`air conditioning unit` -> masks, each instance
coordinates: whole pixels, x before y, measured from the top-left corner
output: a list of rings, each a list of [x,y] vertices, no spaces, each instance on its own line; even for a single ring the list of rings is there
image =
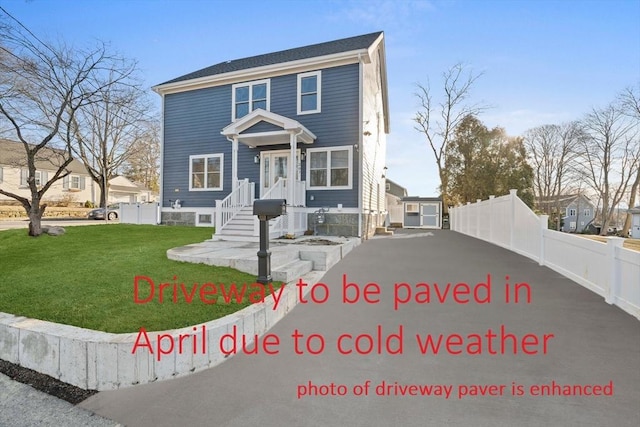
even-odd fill
[[[419,213],[419,204],[417,203],[407,203],[406,206],[406,212],[409,213]]]

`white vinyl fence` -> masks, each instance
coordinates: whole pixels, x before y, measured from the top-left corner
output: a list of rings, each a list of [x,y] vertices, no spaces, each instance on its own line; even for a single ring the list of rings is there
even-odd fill
[[[120,223],[135,224],[150,224],[154,225],[158,224],[159,203],[120,203]]]
[[[516,196],[516,190],[511,190],[509,195],[496,198],[492,196],[487,200],[449,209],[451,230],[490,242],[537,261],[541,265],[546,266],[586,287],[599,295],[604,297],[607,303],[616,305],[640,320],[640,252],[629,250],[622,247],[624,239],[616,237],[608,237],[607,244],[585,238],[548,229],[548,215],[537,216]]]

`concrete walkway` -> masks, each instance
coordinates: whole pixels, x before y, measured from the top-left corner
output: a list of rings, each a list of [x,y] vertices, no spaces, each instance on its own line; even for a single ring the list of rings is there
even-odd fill
[[[130,427],[187,425],[192,426],[464,426],[635,426],[640,418],[640,322],[613,306],[607,305],[600,297],[552,271],[504,249],[450,231],[440,230],[429,233],[404,233],[363,243],[337,264],[321,280],[330,287],[330,299],[324,304],[300,304],[269,332],[279,337],[278,355],[236,355],[217,367],[187,377],[94,395],[79,406]],[[595,385],[613,385],[613,396],[535,396],[538,385],[584,385],[590,393]],[[394,310],[394,283],[423,283],[431,284],[431,304],[407,303]],[[342,304],[342,279],[346,273],[349,282],[380,284],[381,295],[367,294],[370,300],[380,299],[379,304]],[[375,342],[373,354],[340,354],[335,347],[340,334],[370,334]],[[306,337],[316,333],[324,337],[326,347],[319,355],[295,354],[292,333],[297,330]],[[438,355],[421,353],[415,336],[460,334],[450,339],[449,355],[443,344]],[[450,290],[447,302],[440,304],[433,282],[442,287],[448,282],[471,284],[470,295],[459,288],[456,297],[461,302],[471,297],[469,304],[456,303]],[[505,276],[510,284],[527,282],[530,286],[531,303],[526,303],[526,285],[520,285],[520,304],[504,304]],[[473,301],[473,286],[487,282],[487,274],[491,274],[490,303],[481,305]],[[315,394],[347,393],[343,396],[297,396],[304,390]],[[353,339],[342,340],[345,352],[354,349]],[[479,286],[475,297],[482,301],[488,294]],[[382,333],[382,354],[377,354],[379,328]],[[318,350],[318,336],[310,341],[311,350]],[[360,350],[366,350],[368,339],[360,338]],[[400,340],[403,345],[402,354],[389,354],[397,351]],[[399,333],[402,326],[402,340],[389,336]],[[302,339],[299,350],[309,353]],[[323,298],[320,286],[315,298]],[[547,335],[546,355],[542,344]],[[368,396],[353,395],[367,390]],[[514,353],[512,334],[517,340]],[[476,345],[460,346],[461,341]],[[404,300],[407,288],[399,296]]]

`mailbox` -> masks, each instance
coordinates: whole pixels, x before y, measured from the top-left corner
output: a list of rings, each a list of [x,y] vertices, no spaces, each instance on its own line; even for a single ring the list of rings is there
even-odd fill
[[[267,284],[272,281],[271,270],[271,253],[269,250],[269,220],[277,217],[286,214],[286,199],[260,199],[254,201],[253,208],[253,214],[258,216],[260,232],[258,258],[258,276],[256,280],[258,283]]]
[[[257,215],[262,220],[264,216],[267,220],[286,214],[286,199],[260,199],[254,201],[253,208],[253,215]]]

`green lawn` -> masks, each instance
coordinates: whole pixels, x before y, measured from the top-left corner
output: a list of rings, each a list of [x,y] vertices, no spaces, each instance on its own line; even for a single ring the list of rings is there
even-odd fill
[[[134,304],[134,276],[149,276],[159,288],[159,282],[173,282],[175,275],[190,291],[195,283],[251,285],[255,282],[255,276],[228,268],[178,262],[166,259],[166,249],[210,239],[214,229],[206,228],[109,224],[72,227],[66,227],[66,235],[54,237],[46,235],[35,238],[28,237],[25,230],[0,231],[0,311],[8,313],[114,333],[136,332],[143,326],[149,331],[170,329],[195,325],[224,316],[250,304],[246,297],[242,304],[222,303],[222,297],[214,304],[202,304],[197,294],[190,305],[181,297],[179,304],[172,304],[170,295],[165,294],[164,303],[160,304],[156,295],[151,303]],[[142,299],[149,295],[149,285],[145,285],[140,295]]]

